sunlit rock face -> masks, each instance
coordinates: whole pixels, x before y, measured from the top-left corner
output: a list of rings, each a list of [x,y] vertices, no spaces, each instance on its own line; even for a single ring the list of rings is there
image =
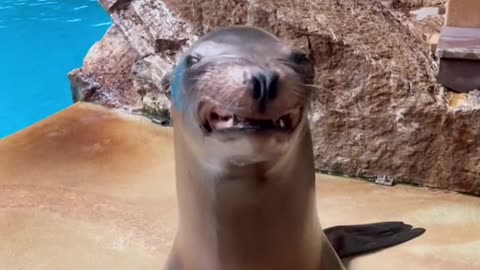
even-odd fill
[[[131,74],[132,67],[138,57],[137,53],[130,45],[116,25],[108,30],[103,39],[92,47],[84,61],[83,68],[72,71],[69,75],[72,87],[72,94],[74,101],[88,101],[98,103],[111,108],[122,108],[131,111],[138,110],[141,106],[140,95],[133,90],[133,80]]]
[[[310,55],[317,67],[316,91],[311,116],[314,143],[315,165],[319,171],[371,178],[386,176],[398,181],[471,193],[480,194],[480,127],[478,102],[469,96],[463,96],[466,101],[455,107],[449,105],[455,95],[445,93],[436,81],[437,65],[427,44],[419,40],[423,38],[410,28],[407,17],[399,19],[383,2],[373,0],[357,1],[352,0],[342,1],[230,1],[222,0],[208,1],[146,0],[130,1],[101,0],[102,4],[116,24],[96,48],[115,36],[122,49],[117,49],[110,59],[126,72],[118,72],[118,82],[128,87],[110,87],[100,79],[109,74],[102,65],[90,73],[101,93],[117,97],[119,104],[124,96],[135,110],[159,118],[159,123],[168,123],[168,86],[162,79],[185,49],[201,35],[219,26],[238,24],[249,24],[265,28]],[[105,57],[95,51],[88,54],[84,70],[90,63],[101,63]],[[131,70],[124,68],[129,62]]]
[[[446,0],[391,0],[391,3],[392,1],[394,5],[408,7],[413,7],[432,6],[441,5],[446,3],[448,1]]]
[[[143,57],[133,48],[115,24],[108,30],[103,39],[94,45],[85,58],[83,67],[72,71],[68,74],[71,84],[73,101],[86,101],[101,104],[107,107],[121,109],[130,113],[147,115],[163,124],[169,124],[169,111],[170,102],[166,95],[160,91],[162,83],[162,71],[157,69],[155,65],[157,58],[151,56]]]

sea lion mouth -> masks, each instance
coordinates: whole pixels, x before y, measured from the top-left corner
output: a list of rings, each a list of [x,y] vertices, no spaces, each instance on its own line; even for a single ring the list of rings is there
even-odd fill
[[[217,132],[248,131],[253,132],[269,131],[284,132],[286,133],[294,131],[298,126],[301,121],[303,110],[301,107],[290,110],[273,118],[249,117],[215,106],[201,110],[200,111],[200,125],[203,131],[208,134]]]

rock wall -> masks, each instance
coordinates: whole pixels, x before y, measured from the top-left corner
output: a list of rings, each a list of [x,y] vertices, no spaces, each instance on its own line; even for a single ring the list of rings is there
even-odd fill
[[[131,91],[133,84],[131,73],[131,68],[139,55],[131,46],[117,26],[113,26],[108,31],[102,40],[98,42],[92,47],[84,61],[83,67],[73,71],[68,75],[72,86],[72,94],[74,101],[89,101],[102,104],[108,107],[123,108],[130,111],[139,109],[141,105],[139,96]]]
[[[417,37],[421,41],[429,45],[433,56],[435,56],[436,47],[440,31],[445,22],[445,4],[439,4],[434,7],[427,5],[409,5],[408,3],[394,2],[396,1],[389,2],[381,1],[388,8],[392,15],[411,31],[413,35]]]
[[[413,7],[432,6],[441,5],[446,3],[448,1],[446,0],[392,0],[393,4],[397,6],[409,7]]]
[[[116,101],[128,96],[129,107],[165,116],[169,105],[168,90],[161,78],[169,71],[181,52],[201,35],[218,26],[237,24],[248,24],[263,27],[308,53],[317,67],[316,92],[311,119],[316,168],[321,171],[360,177],[389,176],[398,181],[471,193],[480,194],[480,137],[479,105],[474,97],[465,96],[454,108],[449,105],[450,96],[436,83],[437,66],[427,46],[421,43],[410,29],[377,0],[326,0],[320,1],[284,0],[210,0],[206,1],[190,0],[100,0],[103,7],[110,13],[115,25],[87,57],[83,68],[75,71],[71,75],[74,93],[93,85],[97,92],[115,96]],[[130,63],[130,75],[119,71],[119,89],[102,80],[109,71],[101,63],[106,57],[114,63]],[[98,54],[101,45],[114,36],[119,40],[127,40],[118,43],[122,49],[114,50],[108,55]],[[94,62],[98,63],[99,70],[87,68]],[[130,90],[123,91],[123,85]]]

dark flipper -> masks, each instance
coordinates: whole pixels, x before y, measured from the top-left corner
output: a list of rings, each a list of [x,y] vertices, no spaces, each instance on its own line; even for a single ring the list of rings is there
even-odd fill
[[[383,222],[381,223],[377,223],[357,225],[337,226],[324,229],[326,235],[335,250],[341,258],[364,254],[365,253],[376,251],[403,243],[413,239],[421,235],[426,231],[422,228],[414,228],[410,225],[400,222]]]

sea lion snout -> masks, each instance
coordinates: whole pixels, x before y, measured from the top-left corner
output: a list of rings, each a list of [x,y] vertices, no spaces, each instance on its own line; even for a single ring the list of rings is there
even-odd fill
[[[311,88],[303,81],[299,74],[291,65],[287,57],[279,60],[272,56],[256,63],[252,60],[252,56],[245,56],[218,55],[209,57],[205,56],[196,63],[189,67],[185,74],[185,85],[186,93],[194,101],[190,104],[199,104],[198,111],[198,117],[202,128],[208,134],[217,131],[225,132],[234,131],[246,131],[250,132],[263,131],[289,133],[295,131],[308,104],[311,92]]]
[[[261,72],[253,73],[251,78],[252,86],[251,90],[253,99],[258,102],[261,110],[266,109],[263,107],[267,106],[269,101],[274,99],[277,95],[279,78],[279,73],[276,71],[262,70]]]

